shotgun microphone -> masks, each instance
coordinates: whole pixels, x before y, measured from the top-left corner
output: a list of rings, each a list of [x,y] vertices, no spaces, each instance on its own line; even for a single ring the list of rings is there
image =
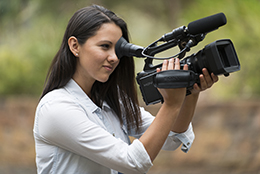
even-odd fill
[[[200,19],[189,23],[188,26],[188,32],[193,35],[199,34],[202,33],[207,33],[217,29],[221,26],[225,25],[227,21],[225,16],[224,13],[220,13]]]
[[[212,15],[189,23],[188,26],[189,27],[182,26],[175,29],[171,32],[167,33],[162,36],[160,40],[163,41],[167,42],[178,37],[183,35],[184,37],[188,34],[194,35],[206,33],[210,32],[217,29],[221,26],[225,25],[227,21],[225,16],[224,13],[219,13]]]

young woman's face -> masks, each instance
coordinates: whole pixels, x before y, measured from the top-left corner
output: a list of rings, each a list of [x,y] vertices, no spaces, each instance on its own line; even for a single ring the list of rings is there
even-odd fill
[[[77,65],[75,74],[84,81],[93,84],[96,80],[102,82],[106,82],[111,74],[115,69],[119,63],[119,59],[117,57],[115,53],[115,45],[119,39],[122,35],[121,29],[116,24],[112,23],[104,23],[94,36],[90,37],[84,44],[79,46],[79,52]]]

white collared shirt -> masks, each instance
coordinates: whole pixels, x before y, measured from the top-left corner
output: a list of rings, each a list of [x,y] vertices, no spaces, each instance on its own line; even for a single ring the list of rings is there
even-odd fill
[[[42,174],[102,174],[117,174],[119,170],[122,173],[146,173],[152,167],[152,163],[143,145],[138,139],[150,125],[155,117],[141,107],[141,114],[143,122],[139,135],[134,130],[127,130],[125,125],[121,125],[119,120],[114,113],[106,103],[100,108],[94,104],[74,80],[70,80],[67,85],[63,88],[51,91],[43,97],[38,105],[35,116],[34,131],[36,154],[37,173]],[[182,150],[186,152],[189,150],[194,139],[194,134],[190,123],[189,129],[185,133],[179,134],[171,132],[168,137],[164,145],[163,149],[168,150],[176,150],[183,142]],[[136,138],[131,144],[128,136],[132,136]]]

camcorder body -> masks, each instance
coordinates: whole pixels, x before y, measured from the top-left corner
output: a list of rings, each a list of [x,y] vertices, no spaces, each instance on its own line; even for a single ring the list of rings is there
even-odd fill
[[[217,29],[221,26],[226,24],[226,19],[224,13],[221,13],[197,20],[193,22],[189,23],[188,27],[183,26],[173,30],[172,32],[165,34],[162,37],[145,48],[127,42],[124,38],[120,38],[116,45],[115,50],[118,58],[134,56],[137,57],[146,57],[143,71],[138,73],[136,79],[142,94],[144,102],[148,105],[155,104],[163,101],[163,98],[157,88],[187,88],[187,96],[195,83],[200,84],[199,75],[202,74],[202,69],[206,68],[209,73],[213,73],[216,75],[220,75],[229,76],[229,73],[235,72],[240,70],[240,64],[233,44],[230,39],[224,39],[215,41],[207,45],[201,50],[189,56],[184,58],[186,52],[190,51],[190,47],[196,46],[198,42],[202,41],[207,33]],[[177,56],[180,58],[181,70],[171,70],[161,71],[157,73],[156,69],[161,68],[162,64],[154,65],[152,63],[153,59],[167,59],[176,57]],[[178,45],[181,52],[171,57],[163,58],[152,57],[158,53],[176,46]],[[189,70],[183,70],[184,64],[187,64]],[[158,45],[158,42],[166,42],[163,44]]]
[[[157,67],[149,70],[145,70],[137,74],[136,78],[139,85],[144,100],[147,105],[163,102],[163,99],[157,88],[180,88],[187,87],[187,95],[190,94],[190,91],[195,83],[200,84],[199,75],[202,74],[202,69],[207,68],[208,72],[217,75],[223,75],[227,76],[231,73],[240,70],[240,64],[232,42],[228,39],[224,39],[222,40],[218,40],[206,46],[201,50],[196,53],[189,56],[180,60],[181,68],[182,69],[185,64],[188,64],[189,70],[172,70],[162,71],[158,73],[156,71]]]

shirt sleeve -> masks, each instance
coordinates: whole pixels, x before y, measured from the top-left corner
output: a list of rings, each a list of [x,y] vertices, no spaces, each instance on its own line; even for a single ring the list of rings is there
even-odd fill
[[[186,132],[182,133],[176,133],[171,131],[168,136],[168,137],[165,142],[163,148],[162,146],[162,150],[166,150],[171,151],[176,150],[182,143],[182,147],[181,149],[182,151],[187,153],[191,146],[195,138],[195,136],[193,130],[193,129],[191,122]],[[132,136],[136,138],[140,138],[142,135],[147,129],[153,121],[155,117],[148,112],[143,108],[141,106],[140,110],[141,109],[142,120],[143,122],[139,132],[137,134],[133,129],[129,131],[130,136]]]
[[[172,150],[177,148],[182,144],[181,150],[186,153],[188,152],[191,147],[192,144],[195,138],[195,136],[193,130],[192,124],[190,123],[188,128],[186,132],[182,133],[176,133],[171,131],[168,136],[168,138],[165,143],[163,147],[164,150]],[[179,144],[178,146],[176,145]]]
[[[89,159],[109,168],[126,173],[146,173],[152,165],[152,163],[144,147],[140,141],[136,140],[131,144],[129,145],[121,140],[116,138],[110,134],[100,126],[88,119],[84,110],[77,104],[70,101],[64,101],[64,99],[60,101],[47,102],[36,111],[38,127],[37,133],[40,138],[47,143],[52,144]]]

